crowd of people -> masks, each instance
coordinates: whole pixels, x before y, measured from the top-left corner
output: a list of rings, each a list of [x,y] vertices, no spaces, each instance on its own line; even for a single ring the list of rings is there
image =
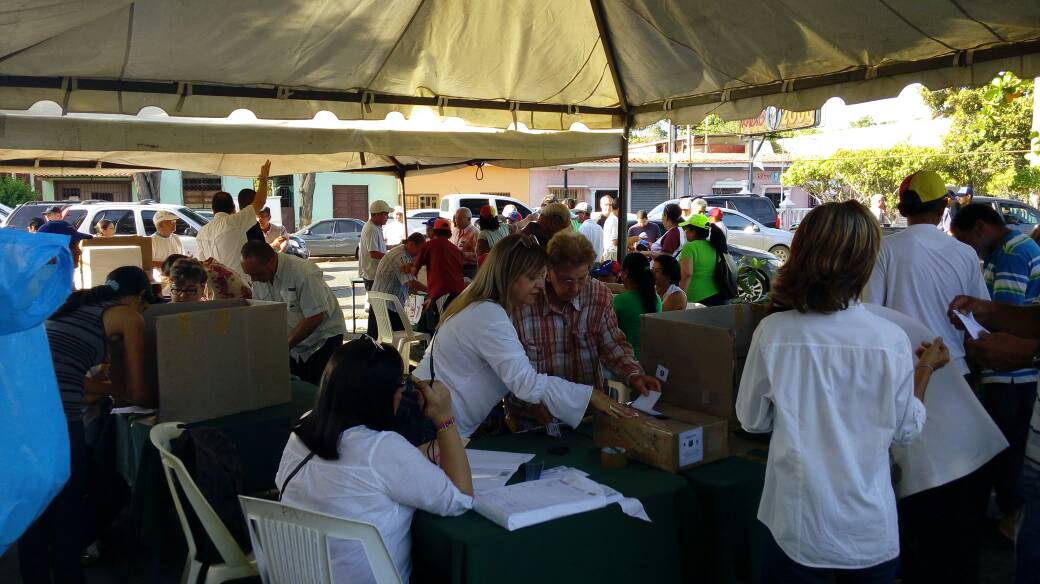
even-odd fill
[[[473,507],[472,479],[464,449],[465,440],[541,427],[554,434],[562,423],[575,428],[587,414],[634,417],[638,412],[612,398],[606,382],[617,379],[643,395],[662,387],[639,363],[643,315],[730,302],[729,253],[721,217],[702,200],[687,198],[664,207],[661,228],[640,211],[626,238],[620,240],[615,200],[603,196],[598,215],[584,202],[550,200],[526,219],[488,206],[428,220],[425,233],[408,233],[402,214],[382,201],[372,202],[361,236],[358,269],[368,291],[393,296],[385,332],[370,311],[368,334],[349,342],[340,305],[316,264],[285,253],[286,235],[265,209],[269,163],[261,169],[259,190],[239,193],[238,208],[228,192],[213,195],[214,219],[200,231],[198,257],[186,257],[174,231],[177,217],[156,213],[152,256],[170,303],[246,297],[285,304],[287,317],[287,356],[293,375],[320,387],[315,405],[294,427],[275,478],[284,503],[376,524],[404,581],[410,574],[410,521],[415,509],[455,516]],[[746,432],[772,434],[759,518],[769,531],[764,575],[773,582],[847,581],[890,582],[975,581],[990,492],[995,492],[1005,534],[1017,536],[1018,582],[1037,582],[1040,562],[1040,404],[1036,396],[1040,343],[1040,245],[1009,228],[991,207],[967,202],[950,214],[947,190],[936,173],[923,170],[900,185],[898,211],[909,223],[905,231],[882,238],[877,211],[855,202],[824,204],[809,213],[798,228],[789,258],[772,286],[770,312],[754,333],[737,396],[736,415]],[[102,396],[151,408],[158,404],[144,384],[144,309],[157,299],[148,275],[138,267],[123,267],[109,274],[104,285],[75,292],[46,324],[70,439],[73,476],[19,543],[25,582],[79,582],[84,480],[83,409]],[[928,421],[925,399],[933,373],[950,366],[978,389],[979,399],[1010,445],[982,468],[896,502],[888,447],[915,441]],[[381,340],[407,327],[408,315],[398,313],[412,295],[424,296],[420,327],[433,335],[412,375],[407,375],[409,358]],[[360,547],[338,542],[331,547],[336,582],[370,578]],[[931,330],[932,339],[914,348],[902,326],[880,317],[868,302],[895,310]],[[97,374],[116,338],[123,344],[123,373]],[[971,314],[992,333],[967,339],[956,312]],[[58,219],[38,225],[38,232],[79,233]],[[401,432],[402,417],[424,418],[408,422],[421,432]],[[97,224],[98,237],[107,237],[111,225]]]

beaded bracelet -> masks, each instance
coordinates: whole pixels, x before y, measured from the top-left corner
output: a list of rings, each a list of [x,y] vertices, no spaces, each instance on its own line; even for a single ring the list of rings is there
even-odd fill
[[[455,417],[451,417],[446,421],[437,427],[437,432],[438,434],[449,429],[455,425]]]

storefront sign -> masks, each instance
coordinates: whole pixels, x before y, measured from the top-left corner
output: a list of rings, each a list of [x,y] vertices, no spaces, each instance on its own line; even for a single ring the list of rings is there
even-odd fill
[[[820,110],[814,110],[797,112],[784,110],[770,105],[757,118],[740,120],[740,133],[744,135],[758,135],[790,130],[814,127],[819,124]]]

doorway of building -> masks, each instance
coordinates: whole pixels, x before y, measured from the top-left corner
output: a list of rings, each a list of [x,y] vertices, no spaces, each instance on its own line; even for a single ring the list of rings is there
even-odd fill
[[[333,203],[333,218],[354,218],[362,220],[368,220],[368,185],[333,185],[332,189]]]

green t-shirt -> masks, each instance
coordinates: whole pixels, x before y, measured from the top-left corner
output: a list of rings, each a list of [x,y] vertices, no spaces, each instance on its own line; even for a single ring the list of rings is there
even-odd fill
[[[690,259],[693,265],[693,269],[687,292],[688,302],[698,302],[720,292],[714,277],[717,258],[717,253],[707,240],[697,240],[685,243],[677,258],[681,264],[684,259]]]
[[[630,290],[614,296],[613,306],[618,319],[619,327],[625,334],[627,340],[632,347],[637,360],[640,354],[641,338],[640,316],[646,312],[641,298],[637,290]],[[661,312],[662,308],[661,298],[657,297],[654,312]]]

